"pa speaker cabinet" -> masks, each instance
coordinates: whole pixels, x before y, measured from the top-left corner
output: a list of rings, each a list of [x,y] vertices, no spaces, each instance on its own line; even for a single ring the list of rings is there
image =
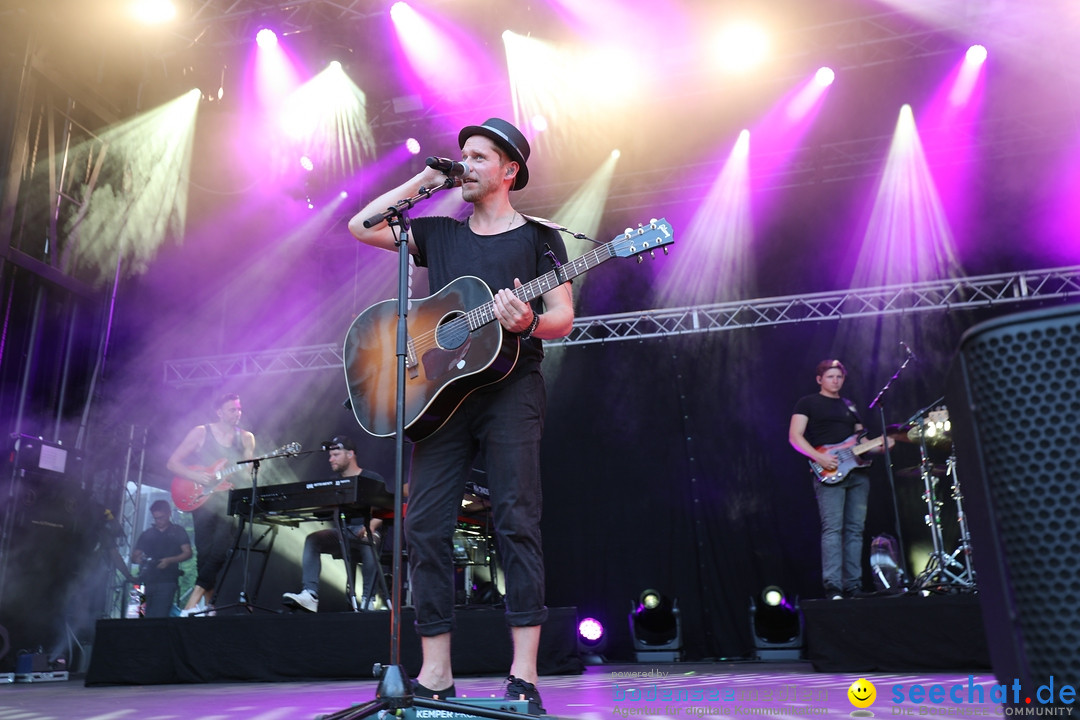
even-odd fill
[[[976,325],[964,334],[949,374],[947,401],[957,459],[957,471],[972,536],[973,562],[993,669],[1000,683],[1021,682],[1020,705],[1054,678],[1055,696],[1062,685],[1080,683],[1080,304],[1010,315]]]

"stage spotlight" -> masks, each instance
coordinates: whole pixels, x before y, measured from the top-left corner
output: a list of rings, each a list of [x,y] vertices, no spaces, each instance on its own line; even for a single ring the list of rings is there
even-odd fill
[[[740,131],[730,157],[734,159],[740,159],[744,160],[749,157],[750,147],[750,132],[747,128]]]
[[[258,46],[262,48],[267,48],[276,45],[278,40],[276,33],[272,30],[264,27],[259,30],[256,35],[256,41]]]
[[[835,81],[835,73],[830,67],[821,67],[815,74],[815,82],[822,87],[828,87]]]
[[[602,654],[607,645],[607,634],[605,628],[599,620],[589,617],[580,621],[578,625],[578,635],[577,640],[579,653],[585,665],[596,665],[603,664],[607,661]]]
[[[761,661],[780,661],[797,660],[801,658],[803,643],[803,617],[796,598],[794,603],[790,602],[781,587],[774,585],[769,585],[760,593],[760,605],[751,596],[750,605],[750,619],[755,648],[754,659]]]
[[[764,63],[770,53],[770,42],[767,33],[759,26],[750,22],[737,22],[727,26],[718,34],[714,43],[714,55],[718,64],[723,70],[733,73],[744,73],[757,67]]]
[[[300,157],[299,162],[300,166],[307,172],[312,172],[314,168],[314,164],[310,157],[304,155]]]
[[[408,21],[414,12],[407,2],[399,1],[392,4],[390,11],[391,19],[399,23]]]
[[[976,65],[983,63],[987,57],[987,49],[982,44],[973,44],[967,51],[965,56],[966,62]]]
[[[405,145],[406,148],[410,154],[415,155],[419,154],[421,147],[419,141],[415,138],[410,137],[406,140]]]
[[[176,8],[171,0],[138,0],[131,5],[131,12],[140,22],[150,25],[165,23],[174,18],[176,14]]]
[[[628,618],[637,662],[676,662],[682,659],[681,619],[676,600],[672,601],[654,589],[647,589],[641,593],[637,605],[633,606]]]

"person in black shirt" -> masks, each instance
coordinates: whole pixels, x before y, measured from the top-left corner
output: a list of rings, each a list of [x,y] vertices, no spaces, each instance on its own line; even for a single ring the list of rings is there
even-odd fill
[[[567,261],[565,246],[557,232],[522,215],[511,205],[510,192],[522,189],[528,181],[529,144],[519,129],[501,118],[490,118],[481,125],[464,127],[457,136],[466,171],[460,178],[461,198],[472,205],[472,214],[464,220],[442,217],[418,217],[412,221],[409,251],[419,266],[428,268],[431,290],[467,275],[482,279],[493,296],[491,312],[504,333],[514,339],[517,362],[504,378],[469,395],[442,427],[413,446],[409,506],[405,521],[417,631],[421,638],[423,663],[413,688],[416,695],[448,697],[454,694],[450,647],[454,599],[452,538],[465,486],[477,456],[482,454],[486,463],[498,549],[505,567],[507,620],[514,648],[505,697],[526,698],[540,707],[536,662],[541,627],[548,614],[544,601],[544,572],[541,536],[540,444],[546,407],[546,390],[541,370],[543,339],[561,338],[571,332],[574,314],[570,282],[560,283],[528,303],[512,291]],[[401,185],[370,202],[348,224],[358,241],[395,252],[395,232],[384,221],[365,229],[363,221],[426,188],[442,186],[448,178],[430,166]]]
[[[323,529],[306,535],[302,557],[302,589],[298,593],[283,593],[283,602],[310,612],[318,612],[321,564],[321,555],[325,553],[341,559],[341,535],[337,529]],[[358,594],[354,586],[354,593],[369,600],[361,607],[365,610],[374,609],[376,604],[375,589],[378,574],[381,570],[378,554],[381,543],[382,519],[374,518],[370,520],[372,539],[368,540],[368,530],[363,517],[354,517],[348,523],[346,528],[350,545],[349,551],[352,561],[347,569],[350,578],[355,577],[355,562],[361,562],[363,586]],[[322,444],[329,455],[329,463],[331,468],[340,478],[358,477],[364,470],[358,465],[355,442],[347,436],[339,435]],[[367,475],[386,484],[379,474],[368,470]]]
[[[839,395],[846,376],[846,369],[839,360],[829,359],[819,363],[816,369],[816,380],[820,388],[818,393],[802,397],[796,404],[789,425],[789,442],[793,448],[818,465],[824,474],[834,474],[829,482],[823,482],[814,474],[814,486],[821,522],[822,577],[826,598],[837,599],[859,593],[862,587],[862,567],[861,558],[870,484],[865,467],[840,468],[840,459],[835,452],[820,447],[845,443],[863,431],[863,425],[854,402]],[[838,469],[843,479],[835,482]]]
[[[191,542],[185,529],[171,522],[171,508],[167,500],[157,500],[151,506],[150,511],[153,518],[153,525],[142,533],[136,541],[131,558],[131,563],[141,565],[137,581],[145,587],[145,617],[168,617],[177,590],[180,574],[179,564],[192,557]]]

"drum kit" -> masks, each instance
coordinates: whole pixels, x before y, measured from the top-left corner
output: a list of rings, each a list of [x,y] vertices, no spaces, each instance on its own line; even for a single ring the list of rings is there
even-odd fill
[[[932,550],[925,567],[913,582],[912,590],[929,592],[972,591],[976,589],[975,574],[972,564],[972,547],[968,525],[963,509],[963,498],[952,439],[948,410],[941,399],[918,411],[902,425],[890,427],[888,433],[894,440],[913,443],[919,448],[920,464],[913,469],[922,480],[924,487],[922,498],[926,506],[925,521],[930,531]],[[954,501],[959,532],[959,545],[950,553],[946,548],[942,530],[942,511],[944,504],[939,493],[939,481],[944,478],[949,481],[948,491]]]

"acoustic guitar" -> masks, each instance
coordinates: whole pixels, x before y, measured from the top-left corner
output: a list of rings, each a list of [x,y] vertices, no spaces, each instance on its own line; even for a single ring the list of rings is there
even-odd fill
[[[497,382],[510,373],[519,358],[518,335],[506,332],[493,316],[493,294],[483,281],[471,275],[456,279],[429,297],[411,301],[407,320],[406,381],[404,420],[405,436],[415,442],[424,439],[441,427],[469,394],[479,388]],[[366,309],[354,320],[345,338],[343,354],[345,372],[352,409],[360,426],[372,436],[385,437],[395,434],[397,300],[385,300]],[[624,233],[573,260],[513,290],[516,297],[526,303],[610,259],[640,255],[673,243],[672,227],[663,219]]]

